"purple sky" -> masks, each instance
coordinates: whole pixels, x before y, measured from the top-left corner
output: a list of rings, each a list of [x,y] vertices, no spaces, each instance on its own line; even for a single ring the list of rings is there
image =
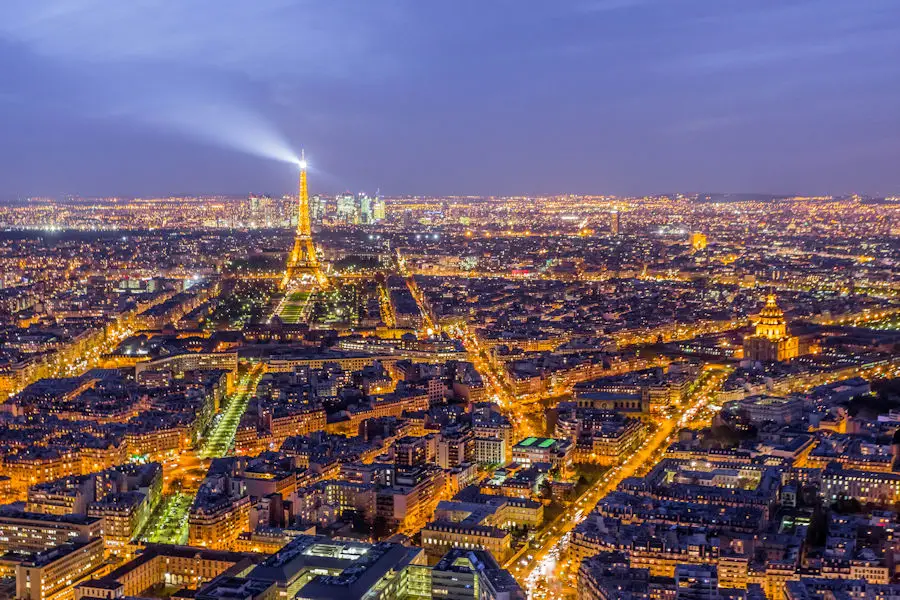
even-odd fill
[[[0,8],[0,197],[59,194],[284,193],[292,189],[295,173],[283,160],[304,146],[313,168],[311,191],[374,190],[387,194],[645,193],[691,191],[900,194],[900,0],[2,0]]]

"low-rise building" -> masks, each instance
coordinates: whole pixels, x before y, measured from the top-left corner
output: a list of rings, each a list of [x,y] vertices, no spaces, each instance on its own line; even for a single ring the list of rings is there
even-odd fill
[[[527,437],[513,447],[513,462],[528,466],[540,463],[550,464],[553,468],[567,468],[572,465],[573,445],[569,440],[549,438]]]
[[[209,476],[201,485],[189,511],[188,522],[188,545],[221,550],[231,549],[241,533],[249,530],[251,501],[240,484],[232,485],[230,478],[222,475]]]
[[[40,553],[17,565],[15,569],[16,583],[16,597],[20,600],[74,600],[74,587],[88,578],[102,574],[105,566],[103,540],[99,537],[85,543],[62,545]]]

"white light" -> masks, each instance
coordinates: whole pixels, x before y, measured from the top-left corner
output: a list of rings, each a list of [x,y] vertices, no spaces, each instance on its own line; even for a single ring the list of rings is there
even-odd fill
[[[298,165],[301,170],[306,170],[308,165],[307,166],[307,161],[304,159],[298,161]]]

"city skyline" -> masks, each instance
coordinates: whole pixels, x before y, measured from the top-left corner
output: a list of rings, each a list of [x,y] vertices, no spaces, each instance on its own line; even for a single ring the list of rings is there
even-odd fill
[[[897,267],[900,203],[852,199],[799,198],[698,203],[684,198],[551,198],[539,203],[438,198],[313,197],[307,191],[318,182],[300,163],[296,197],[30,203],[0,208],[0,397],[0,502],[0,549],[8,552],[7,582],[19,600],[73,600],[111,596],[185,598],[183,587],[202,600],[273,597],[402,600],[619,600],[627,588],[630,600],[807,600],[811,591],[898,594],[900,586],[891,555],[900,523],[900,285]]]
[[[0,408],[0,600],[900,600],[900,183],[894,163],[900,135],[900,72],[889,59],[900,49],[900,5],[894,0],[456,0],[356,0],[5,0],[0,9]]]
[[[569,3],[467,4],[453,10],[443,6],[397,1],[350,11],[341,1],[325,7],[281,2],[200,4],[162,9],[155,1],[110,8],[97,0],[72,2],[9,2],[0,7],[0,59],[6,75],[0,93],[6,128],[0,147],[0,198],[77,194],[87,196],[245,193],[250,190],[291,191],[292,178],[282,161],[301,147],[314,150],[318,192],[378,188],[392,195],[537,195],[567,193],[631,195],[699,191],[819,195],[851,193],[897,195],[900,185],[892,168],[900,126],[895,112],[900,85],[888,58],[898,50],[900,8],[887,0],[755,3],[641,0],[581,0]],[[205,14],[215,14],[215,26],[206,26]]]

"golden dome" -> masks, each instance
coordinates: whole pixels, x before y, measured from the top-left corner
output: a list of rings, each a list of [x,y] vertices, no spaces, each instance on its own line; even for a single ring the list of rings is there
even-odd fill
[[[765,305],[759,314],[759,318],[756,324],[756,335],[766,337],[770,339],[779,339],[786,336],[786,320],[783,312],[776,302],[776,298],[774,294],[768,294]]]
[[[784,313],[777,304],[775,294],[769,294],[766,298],[766,302],[764,307],[760,313],[760,319],[778,319],[780,320],[784,318]]]

